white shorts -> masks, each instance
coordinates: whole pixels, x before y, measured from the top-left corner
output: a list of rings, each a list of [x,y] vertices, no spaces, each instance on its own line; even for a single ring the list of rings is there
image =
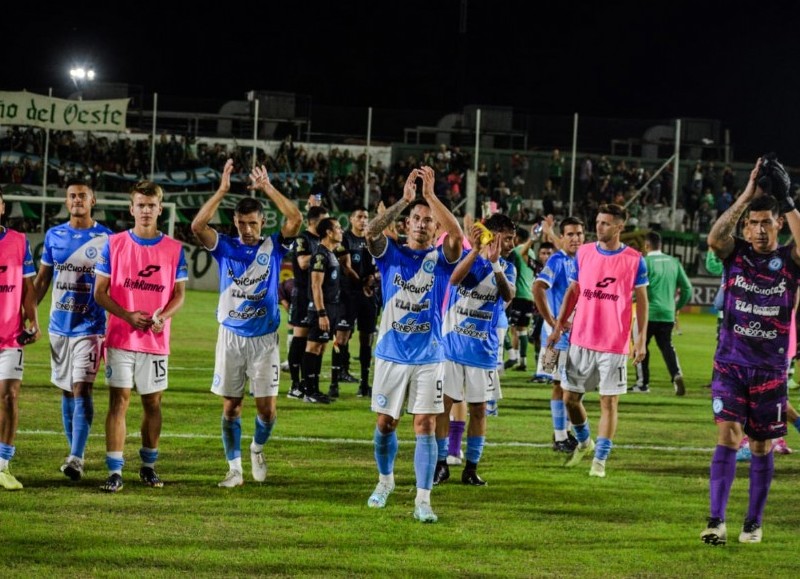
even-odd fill
[[[536,375],[551,377],[556,382],[562,382],[567,358],[567,350],[558,350],[558,358],[556,364],[556,369],[553,374],[549,374],[543,370],[543,364],[547,349],[546,347],[541,347],[537,362]]]
[[[444,367],[442,363],[419,365],[400,364],[376,358],[372,398],[372,410],[378,413],[389,415],[398,420],[403,413],[402,406],[407,392],[408,398],[406,411],[411,414],[437,415],[443,412],[443,393]]]
[[[78,382],[87,382],[91,383],[95,381],[102,353],[103,337],[98,335],[71,337],[50,334],[51,358],[51,382],[59,388],[68,392],[72,392],[72,385]]]
[[[22,348],[11,348],[9,349],[0,349],[0,380],[22,380],[24,364],[24,353]]]
[[[563,390],[582,394],[588,391],[597,390],[600,395],[619,395],[627,392],[627,355],[595,351],[571,344],[567,354],[567,360],[562,375],[561,386]]]
[[[466,400],[467,403],[481,403],[491,400],[497,400],[501,398],[499,394],[499,383],[496,370],[474,367],[447,360],[444,364],[444,393],[454,401]]]
[[[168,356],[164,355],[136,352],[112,348],[106,348],[106,384],[111,387],[132,389],[134,385],[139,395],[146,395],[166,390],[168,386]]]
[[[252,392],[256,398],[278,396],[280,369],[280,356],[277,332],[255,337],[245,337],[235,334],[223,326],[220,326],[216,346],[216,358],[211,391],[217,395],[234,398],[243,398],[245,394],[245,383],[249,377]]]

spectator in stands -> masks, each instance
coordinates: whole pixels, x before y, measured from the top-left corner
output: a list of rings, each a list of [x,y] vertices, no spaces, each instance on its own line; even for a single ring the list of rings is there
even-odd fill
[[[527,157],[524,156],[519,153],[515,153],[512,157],[511,161],[512,179],[512,186],[519,188],[524,187],[526,180],[526,176],[529,169],[529,165]]]
[[[591,156],[587,156],[583,160],[580,167],[579,179],[580,185],[580,194],[583,199],[586,195],[594,185],[594,178],[593,161]]]
[[[733,197],[729,190],[723,185],[723,186],[716,200],[715,206],[716,206],[717,215],[721,215],[723,213],[732,205],[733,201]]]

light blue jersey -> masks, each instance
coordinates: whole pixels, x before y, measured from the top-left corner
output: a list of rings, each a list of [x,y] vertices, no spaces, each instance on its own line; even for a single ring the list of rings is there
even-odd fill
[[[277,331],[280,322],[278,291],[281,263],[291,244],[283,240],[280,234],[276,233],[261,240],[258,245],[245,245],[237,238],[222,234],[217,234],[217,244],[210,251],[219,264],[220,295],[217,313],[217,321],[235,334],[245,337],[261,336]]]
[[[441,247],[418,250],[414,250],[406,246],[400,246],[388,237],[386,248],[381,256],[375,256],[381,279],[384,307],[375,350],[375,357],[392,362],[409,365],[422,365],[444,361],[444,351],[441,338],[442,306],[444,297],[454,265],[448,263]]]
[[[49,327],[49,333],[69,337],[105,334],[106,320],[106,312],[94,301],[95,265],[97,259],[111,232],[108,228],[95,222],[89,229],[75,229],[67,222],[49,229],[46,234],[41,259],[42,264],[53,268],[52,299]]]
[[[504,314],[505,303],[499,294],[495,275],[490,261],[478,255],[469,272],[459,285],[451,286],[444,316],[442,333],[445,345],[445,355],[448,360],[464,365],[488,369],[496,369],[499,345],[497,331],[499,320]],[[513,288],[516,281],[516,270],[513,264],[500,258],[499,262],[503,267],[508,282]]]
[[[546,297],[548,305],[553,316],[557,318],[572,276],[574,275],[576,264],[576,257],[570,257],[564,250],[559,250],[550,257],[542,270],[537,277],[535,281],[543,281],[547,286]],[[567,350],[569,346],[569,332],[564,332],[555,347],[556,350]],[[542,344],[546,341],[552,330],[545,322],[542,327]]]

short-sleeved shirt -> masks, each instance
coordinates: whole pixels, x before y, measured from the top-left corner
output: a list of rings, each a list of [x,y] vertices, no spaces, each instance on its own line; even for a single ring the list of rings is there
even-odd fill
[[[296,237],[291,251],[292,257],[292,262],[293,276],[295,280],[295,291],[294,295],[301,300],[306,300],[307,298],[310,285],[309,270],[300,268],[298,257],[308,256],[312,256],[320,242],[320,238],[316,235],[307,230],[302,232]]]
[[[537,273],[531,265],[534,260],[529,249],[527,256],[521,254],[521,246],[517,246],[513,251],[511,257],[517,272],[515,298],[529,301],[533,301],[532,285]]]
[[[628,354],[630,349],[630,337],[634,289],[648,285],[646,265],[640,253],[623,243],[619,249],[612,251],[602,249],[597,242],[581,245],[576,256],[576,267],[569,280],[578,282],[580,290],[570,335],[570,343],[592,350],[616,354]]]
[[[448,262],[441,247],[415,250],[405,245],[401,246],[388,237],[386,247],[381,255],[375,257],[381,277],[381,288],[383,300],[383,311],[375,351],[375,357],[392,362],[409,365],[419,365],[430,364],[444,361],[444,351],[441,335],[443,298],[455,265]]]
[[[350,229],[344,232],[342,245],[350,256],[351,267],[359,276],[361,283],[356,282],[347,276],[343,276],[342,283],[342,291],[346,293],[361,293],[363,285],[363,281],[370,275],[374,274],[376,270],[375,260],[369,252],[366,243],[366,237],[360,237],[355,235]]]
[[[563,300],[570,283],[570,279],[575,269],[576,262],[575,257],[570,257],[564,250],[559,250],[550,257],[535,280],[543,282],[547,286],[546,297],[549,308],[554,317],[558,317]],[[564,332],[555,347],[558,350],[567,350],[569,345],[569,332]]]
[[[21,311],[24,278],[35,276],[34,264],[29,244],[24,234],[4,228],[0,233],[0,297],[0,349],[20,348],[16,340],[23,328],[23,319]]]
[[[131,230],[109,236],[95,267],[96,274],[110,279],[109,296],[126,311],[143,311],[152,313],[168,304],[172,297],[176,283],[188,280],[188,271],[182,244],[174,239],[163,234],[151,239],[139,238]],[[135,329],[123,319],[110,315],[106,336],[106,347],[151,354],[168,355],[171,318],[165,321],[163,331],[159,333]]]
[[[104,335],[106,326],[106,312],[94,301],[95,264],[111,232],[108,228],[96,222],[88,229],[74,229],[68,222],[48,229],[45,238],[41,264],[53,268],[52,299],[49,327],[49,333],[69,337],[89,335]]]
[[[675,312],[687,303],[691,297],[692,285],[680,261],[676,258],[658,251],[651,251],[645,257],[648,273],[648,304],[649,310],[648,321],[657,322],[675,322]],[[676,289],[680,289],[680,298],[677,304],[675,300]]]
[[[340,264],[335,252],[329,249],[321,243],[318,246],[311,259],[310,272],[315,273],[322,273],[324,276],[322,286],[323,301],[326,306],[329,305],[338,304],[340,300],[340,292],[341,270]],[[310,285],[309,290],[309,311],[316,311],[316,307],[313,300],[313,294]]]
[[[767,254],[761,254],[754,251],[751,244],[736,238],[733,253],[723,260],[725,285],[723,312],[715,361],[719,363],[731,362],[740,365],[763,368],[786,368],[790,350],[789,337],[794,328],[792,315],[800,270],[791,257],[792,247],[782,246]]]
[[[479,254],[465,277],[456,287],[451,285],[445,311],[442,331],[445,347],[445,359],[464,365],[488,369],[495,369],[497,364],[498,341],[497,328],[501,315],[505,308],[505,302],[499,294],[496,278],[491,262]],[[513,286],[516,280],[516,273],[513,264],[500,258],[499,262],[509,283]],[[465,251],[462,255],[462,259],[469,252]]]
[[[275,332],[280,324],[278,289],[281,262],[289,249],[289,242],[283,239],[279,232],[265,238],[260,239],[257,245],[242,244],[241,239],[218,233],[215,247],[210,250],[219,265],[219,287],[220,295],[217,313],[217,321],[236,335],[247,337],[259,336]]]

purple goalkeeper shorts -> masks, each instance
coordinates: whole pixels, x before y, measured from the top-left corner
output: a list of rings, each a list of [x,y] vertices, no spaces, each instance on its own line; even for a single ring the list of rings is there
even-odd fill
[[[715,361],[712,382],[712,400],[715,422],[737,422],[744,425],[744,431],[748,437],[758,440],[764,440],[782,437],[787,433],[786,415],[787,403],[787,378],[785,369],[766,369],[727,363],[720,363]]]

